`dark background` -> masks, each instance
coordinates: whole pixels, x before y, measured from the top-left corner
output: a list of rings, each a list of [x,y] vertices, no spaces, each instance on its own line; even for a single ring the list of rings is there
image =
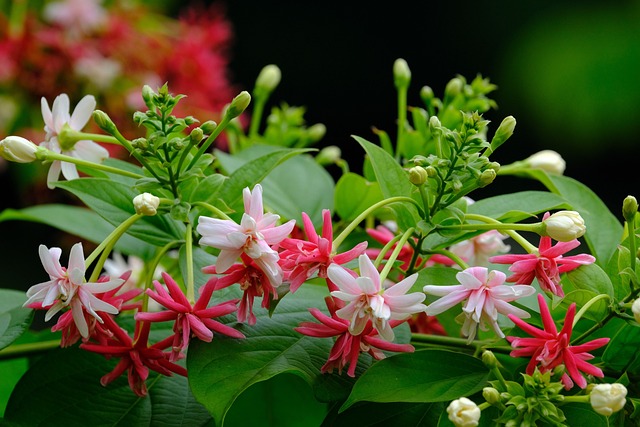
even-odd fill
[[[408,104],[420,105],[418,94],[422,86],[429,85],[440,98],[446,83],[458,73],[470,81],[478,74],[489,78],[499,89],[492,94],[499,108],[484,115],[491,121],[490,136],[505,116],[512,115],[518,120],[515,135],[491,158],[503,164],[524,158],[542,149],[554,149],[568,162],[565,174],[590,186],[618,216],[623,198],[635,192],[636,157],[634,150],[640,125],[638,110],[640,94],[637,78],[640,74],[640,1],[563,1],[425,2],[395,1],[378,4],[368,2],[216,1],[226,6],[227,15],[234,28],[235,39],[231,53],[231,80],[250,91],[261,67],[274,63],[282,69],[282,82],[270,99],[308,108],[305,118],[309,124],[320,122],[327,126],[327,134],[321,145],[339,145],[348,159],[360,164],[363,152],[350,135],[354,134],[376,142],[372,125],[395,135],[396,95],[392,77],[392,65],[397,58],[404,58],[413,72]]]

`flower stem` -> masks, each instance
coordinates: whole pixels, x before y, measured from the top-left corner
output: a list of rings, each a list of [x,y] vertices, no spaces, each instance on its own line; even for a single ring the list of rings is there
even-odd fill
[[[596,296],[591,299],[585,304],[580,309],[575,316],[572,324],[573,326],[574,327],[587,310],[594,304],[598,301],[605,298],[610,299],[609,295],[605,294],[601,294]]]
[[[186,228],[185,242],[186,260],[186,289],[187,293],[186,296],[190,304],[193,305],[195,302],[195,288],[194,281],[193,258],[193,233],[192,235],[193,226],[191,223],[187,223]]]
[[[187,168],[188,171],[190,169],[195,165],[198,160],[208,149],[218,136],[229,123],[231,119],[229,115],[225,114],[220,122],[209,136],[200,147],[197,152],[191,160]]]
[[[30,356],[46,352],[60,346],[60,340],[49,340],[40,342],[20,344],[13,344],[1,350],[0,351],[0,360],[12,359]]]
[[[227,220],[231,220],[232,219],[218,208],[208,203],[199,201],[197,201],[192,203],[193,206],[200,206],[214,213],[220,218]]]
[[[465,219],[470,220],[481,221],[487,224],[462,224],[461,226],[469,226],[465,229],[483,230],[481,229],[490,230],[494,229],[500,231],[501,231],[508,235],[529,253],[537,253],[537,248],[517,233],[516,230],[538,232],[538,229],[541,227],[542,223],[528,224],[515,224],[517,223],[506,224],[492,218],[481,215],[473,214],[465,214]],[[480,225],[484,228],[472,228],[480,226]],[[493,228],[489,226],[493,224]]]
[[[401,196],[396,196],[385,199],[371,206],[361,213],[344,229],[336,239],[334,239],[333,246],[334,248],[338,248],[342,242],[358,225],[361,222],[368,216],[377,209],[387,204],[398,202],[409,202],[415,205],[420,209],[420,205],[413,199],[409,197]]]
[[[138,179],[143,178],[143,176],[136,173],[98,163],[91,162],[86,160],[53,152],[49,150],[38,150],[36,153],[36,157],[41,160],[57,160],[88,167],[94,169]]]
[[[380,274],[380,283],[383,283],[392,267],[394,262],[402,249],[404,245],[407,241],[412,235],[415,229],[412,227],[405,231],[405,232],[400,239],[397,244],[382,270]]]

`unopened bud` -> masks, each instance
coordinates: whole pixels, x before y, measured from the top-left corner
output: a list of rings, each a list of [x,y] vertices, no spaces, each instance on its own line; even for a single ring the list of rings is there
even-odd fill
[[[156,215],[160,200],[159,198],[149,193],[143,193],[133,198],[133,201],[135,212],[140,215],[151,216]]]
[[[497,368],[498,364],[497,358],[495,357],[494,353],[488,350],[485,350],[482,354],[482,362],[490,369],[492,369]]]
[[[445,87],[445,96],[450,97],[454,97],[462,92],[463,86],[464,88],[464,83],[462,79],[458,77],[457,77],[450,80]]]
[[[267,93],[267,94],[271,92],[277,87],[281,80],[281,70],[275,64],[271,64],[264,67],[259,74],[256,80],[255,84],[255,88],[257,92]]]
[[[531,168],[536,169],[540,169],[552,174],[562,175],[564,172],[566,167],[566,163],[559,153],[552,150],[542,150],[525,159],[525,163]]]
[[[435,177],[437,174],[437,169],[432,166],[428,166],[424,168],[427,173],[428,177]]]
[[[406,61],[402,58],[398,58],[394,63],[393,67],[394,83],[397,88],[406,88],[409,86],[411,78],[411,72]]]
[[[502,121],[500,125],[496,131],[491,141],[490,148],[490,152],[493,152],[505,142],[513,135],[516,124],[516,119],[512,116],[506,116]]]
[[[246,91],[242,91],[232,100],[226,111],[226,115],[231,119],[238,117],[248,106],[251,100],[251,95]]]
[[[204,122],[200,127],[204,134],[209,135],[213,133],[217,127],[217,123],[213,120],[209,120],[209,121]]]
[[[191,130],[189,137],[192,144],[197,144],[202,140],[204,136],[204,132],[203,131],[200,127],[197,127]]]
[[[553,214],[543,221],[545,228],[544,234],[560,242],[568,242],[583,236],[586,231],[586,227],[583,219],[577,211],[570,211],[564,210]]]
[[[433,134],[434,130],[439,130],[441,127],[442,126],[440,121],[437,116],[431,116],[429,120],[429,124],[430,130]]]
[[[0,142],[0,156],[9,161],[20,163],[29,163],[36,160],[36,151],[38,150],[38,146],[31,141],[19,136],[8,136]]]
[[[332,145],[325,147],[319,152],[315,158],[315,161],[319,164],[323,166],[334,164],[341,158],[341,149],[337,146]]]
[[[430,105],[434,97],[434,93],[431,87],[429,86],[423,86],[420,91],[420,97],[421,99],[427,106]]]
[[[636,322],[640,323],[640,298],[639,298],[635,300],[634,301],[631,307],[632,312]]]
[[[616,412],[622,410],[626,403],[627,388],[623,384],[617,383],[610,384],[597,384],[591,391],[589,396],[591,405],[596,413],[606,416],[609,416]]]
[[[462,397],[451,402],[447,408],[448,418],[456,427],[470,427],[478,425],[481,415],[481,411],[475,403],[466,397]]]
[[[633,223],[636,214],[638,210],[638,203],[635,197],[629,195],[624,199],[623,204],[622,211],[624,219],[629,223]]]
[[[485,169],[481,174],[479,178],[478,179],[478,183],[480,187],[484,187],[492,183],[495,179],[497,175],[496,171],[493,169]]]
[[[498,390],[492,387],[484,387],[483,390],[482,394],[485,399],[489,404],[493,405],[497,404],[501,402],[501,399],[500,394]]]
[[[311,126],[307,129],[307,134],[309,138],[312,142],[317,142],[319,141],[325,136],[326,132],[326,127],[323,123],[318,123]]]
[[[153,103],[153,100],[156,94],[153,90],[149,85],[144,85],[142,89],[142,97],[145,104],[149,109],[153,109],[155,107]]]
[[[93,119],[100,128],[106,132],[113,135],[117,130],[117,129],[113,121],[109,117],[106,113],[100,110],[95,110],[92,114]]]
[[[409,180],[413,185],[420,186],[424,184],[427,180],[429,176],[425,168],[418,166],[414,166],[409,171]]]

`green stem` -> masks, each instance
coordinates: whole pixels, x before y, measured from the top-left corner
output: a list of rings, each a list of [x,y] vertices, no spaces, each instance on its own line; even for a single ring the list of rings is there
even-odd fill
[[[60,346],[60,340],[48,340],[50,341],[45,341],[33,343],[17,344],[13,344],[1,350],[0,351],[0,360],[12,359],[31,356],[43,353],[51,350]]]
[[[485,223],[500,226],[492,228],[490,226],[488,229],[494,229],[502,231],[508,235],[530,254],[538,252],[537,248],[517,233],[515,230],[538,232],[537,230],[541,227],[542,223],[530,224],[508,224],[502,223],[492,218],[481,215],[473,214],[465,214],[465,220],[473,220],[485,222]],[[510,229],[506,227],[502,230],[502,226],[521,226],[523,227],[514,227]]]
[[[635,220],[627,221],[628,235],[628,240],[630,256],[630,267],[631,271],[635,273],[636,269],[637,248],[637,244],[635,230]],[[634,281],[631,281],[632,286],[635,286]]]
[[[97,142],[119,145],[121,145],[120,141],[116,138],[110,135],[90,133],[73,130],[69,125],[65,125],[58,136],[58,140],[61,146],[74,145],[77,141],[86,140]]]
[[[385,244],[376,258],[374,262],[374,264],[377,268],[380,264],[384,258],[385,255],[402,236],[403,235],[395,235],[390,241]]]
[[[333,242],[333,247],[337,249],[343,241],[358,225],[361,222],[368,216],[377,209],[387,204],[398,202],[409,202],[415,204],[420,210],[420,205],[413,199],[409,197],[401,196],[396,196],[385,199],[372,205],[355,218],[340,234]]]
[[[249,138],[254,139],[258,135],[258,131],[262,118],[265,104],[266,106],[267,96],[258,96],[254,93],[253,97],[254,101],[253,110],[248,133]]]
[[[134,214],[133,215],[116,227],[99,245],[85,260],[85,265],[87,269],[102,251],[109,247],[112,248],[115,243],[126,231],[132,224],[144,215]],[[93,273],[91,283],[97,279],[103,265],[95,268]]]
[[[38,150],[36,153],[36,157],[41,160],[57,160],[91,168],[102,171],[138,179],[143,178],[143,176],[139,174],[121,169],[97,163],[92,162],[74,157],[61,154],[48,150]]]
[[[186,277],[187,281],[186,286],[187,293],[186,296],[190,304],[193,305],[195,302],[195,286],[194,281],[193,258],[193,238],[192,231],[193,227],[191,223],[188,223],[186,227],[185,243],[186,261]]]
[[[494,340],[475,340],[468,344],[468,338],[461,338],[448,336],[414,333],[413,333],[411,335],[411,342],[441,345],[456,348],[468,348],[472,346],[478,349],[483,348],[494,343]],[[512,347],[491,347],[491,350],[495,353],[509,354],[512,350]]]
[[[382,284],[393,266],[393,264],[402,249],[404,245],[407,241],[412,235],[415,229],[412,227],[405,231],[402,237],[398,242],[394,250],[385,264],[380,274],[380,283]]]
[[[193,206],[200,206],[214,213],[220,218],[224,219],[225,220],[232,220],[232,219],[218,208],[208,203],[199,201],[197,201],[192,203]]]
[[[610,299],[609,295],[605,294],[601,294],[594,297],[581,307],[581,308],[577,313],[574,318],[572,325],[574,327],[580,319],[589,308],[590,307],[598,301],[602,299]]]
[[[191,160],[187,168],[188,171],[193,167],[198,160],[208,149],[218,136],[229,123],[231,119],[229,115],[225,114],[220,122],[214,130],[200,147],[197,152]]]
[[[397,136],[396,153],[396,160],[399,160],[404,149],[404,131],[406,124],[407,102],[407,98],[408,86],[404,85],[398,88],[398,97],[397,101],[398,111]]]
[[[590,396],[588,395],[565,395],[562,401],[564,403],[589,403],[590,401]]]
[[[461,258],[456,254],[450,251],[442,249],[443,250],[434,250],[430,251],[430,253],[443,255],[449,258],[455,262],[458,266],[460,266],[463,270],[469,268],[469,265]]]

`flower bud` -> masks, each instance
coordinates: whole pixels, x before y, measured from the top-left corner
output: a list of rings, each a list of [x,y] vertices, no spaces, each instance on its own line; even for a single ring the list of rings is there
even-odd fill
[[[36,151],[38,150],[38,146],[31,141],[19,136],[8,136],[0,142],[0,156],[9,161],[20,163],[29,163],[36,160]]]
[[[483,390],[482,394],[485,399],[489,404],[493,405],[497,404],[501,402],[501,399],[500,392],[496,389],[492,387],[484,387]]]
[[[586,231],[586,227],[583,219],[577,211],[568,211],[560,211],[553,214],[543,221],[545,228],[545,235],[546,235],[560,242],[568,242],[583,236]]]
[[[232,100],[226,111],[226,115],[231,119],[238,117],[248,106],[251,100],[251,95],[246,91],[242,91]]]
[[[638,203],[635,197],[631,196],[628,196],[624,199],[623,204],[622,211],[624,219],[628,222],[633,223],[636,214],[638,210]]]
[[[394,83],[397,88],[405,88],[409,86],[411,78],[411,72],[406,61],[402,58],[398,58],[394,63],[393,67]]]
[[[482,353],[482,362],[490,369],[492,369],[497,368],[498,364],[497,358],[495,356],[492,351],[486,350]]]
[[[117,129],[113,121],[109,117],[106,113],[100,110],[95,110],[92,114],[93,119],[100,128],[106,132],[113,135],[117,130]]]
[[[459,77],[455,77],[449,81],[445,87],[445,97],[454,97],[462,92],[465,82]]]
[[[478,426],[481,412],[477,405],[472,401],[464,396],[451,402],[447,408],[448,418],[456,427],[473,427]]]
[[[341,149],[337,146],[332,145],[325,147],[319,152],[315,158],[315,161],[322,166],[334,164],[341,158]]]
[[[264,67],[263,68],[257,78],[255,85],[256,91],[261,91],[264,93],[270,93],[277,87],[281,80],[281,70],[275,64],[271,64]]]
[[[151,216],[156,215],[160,200],[159,198],[149,193],[142,193],[135,197],[134,197],[133,201],[135,212],[140,215]]]
[[[325,136],[326,132],[326,127],[323,123],[318,123],[311,126],[307,129],[307,134],[309,138],[312,142],[316,142],[320,140]]]
[[[154,97],[156,94],[153,90],[149,85],[144,85],[142,89],[142,97],[145,104],[149,109],[153,109],[154,108],[153,101]]]
[[[216,122],[212,120],[211,120],[204,122],[200,127],[204,134],[208,135],[212,134],[215,130],[217,126]]]
[[[189,137],[192,144],[197,144],[203,139],[204,135],[203,131],[200,127],[196,127],[191,130]]]
[[[590,402],[593,408],[597,413],[605,416],[609,416],[614,413],[620,411],[626,403],[627,390],[625,386],[619,383],[614,383],[612,384],[597,384],[591,391],[590,396]]]
[[[506,116],[502,121],[495,133],[491,141],[490,148],[490,152],[493,152],[505,142],[513,135],[516,124],[516,119],[512,116]]]
[[[492,183],[495,179],[497,175],[496,171],[493,169],[485,169],[481,174],[478,180],[478,183],[480,187],[484,187]]]
[[[430,105],[434,97],[434,93],[431,87],[429,86],[423,86],[420,91],[419,95],[422,100],[425,104],[426,105]]]
[[[435,130],[439,130],[442,126],[440,121],[437,116],[431,116],[429,120],[429,127],[431,132],[434,133]]]
[[[634,299],[633,305],[632,303],[631,309],[635,319],[639,324],[640,322],[640,298],[639,298],[635,300]]]
[[[416,166],[409,169],[409,180],[413,185],[420,186],[426,182],[428,178],[428,174],[424,167]]]
[[[564,172],[566,167],[566,163],[559,153],[552,150],[542,150],[525,159],[525,163],[534,169],[540,169],[553,174],[562,175]]]

